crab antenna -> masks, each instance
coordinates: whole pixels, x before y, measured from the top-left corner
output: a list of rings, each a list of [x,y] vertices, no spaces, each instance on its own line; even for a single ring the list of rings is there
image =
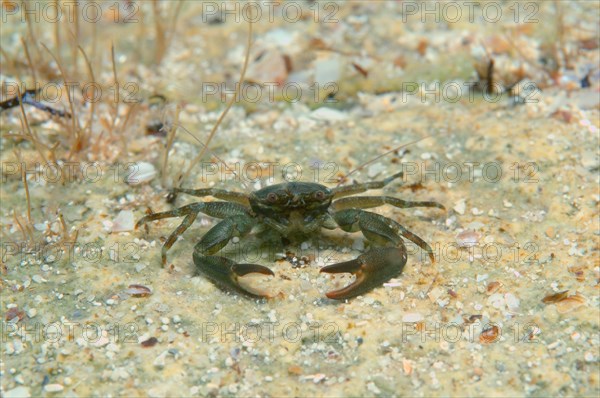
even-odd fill
[[[204,143],[191,132],[189,130],[179,123],[174,123],[174,127],[180,128],[186,133],[196,140],[203,148],[206,148],[206,144]],[[224,165],[227,170],[227,171],[231,172],[234,176],[238,177],[238,174],[232,169],[228,166],[226,162],[213,152],[209,150],[208,153],[218,160],[218,161]],[[244,182],[242,180],[242,184],[246,187]]]
[[[388,151],[362,164],[356,168],[345,175],[340,181],[337,186],[341,185],[343,181],[356,172],[362,169],[368,165],[386,156],[391,153],[408,146],[419,142],[432,137],[435,137],[435,135],[428,135],[424,137],[404,144],[403,144]]]
[[[250,52],[252,44],[252,20],[248,19],[248,41],[244,61],[241,72],[240,78],[233,97],[223,111],[214,125],[203,148],[199,154],[192,160],[187,169],[183,174],[180,181],[180,185],[189,175],[194,166],[201,160],[207,150],[210,143],[215,135],[218,128],[230,109],[238,98],[240,94],[241,86],[244,80],[250,56]]]

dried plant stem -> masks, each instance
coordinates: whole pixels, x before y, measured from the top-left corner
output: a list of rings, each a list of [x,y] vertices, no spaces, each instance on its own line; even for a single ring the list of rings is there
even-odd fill
[[[25,13],[25,18],[27,25],[29,36],[29,38],[34,45],[35,50],[37,54],[37,60],[41,59],[40,49],[34,44],[38,41],[35,38],[35,36],[30,14],[31,13]],[[21,5],[22,9],[24,9],[27,7],[26,2],[22,0]]]
[[[165,34],[165,30],[162,23],[162,18],[157,1],[152,1],[152,7],[153,15],[155,30],[155,63],[159,65],[164,55],[166,45]]]
[[[177,20],[180,14],[181,9],[184,3],[184,1],[179,1],[176,6],[168,28],[166,32],[167,32],[168,38],[167,36],[166,42],[167,48],[171,46],[170,45],[174,37],[175,37],[176,27]]]
[[[188,177],[192,169],[200,162],[207,150],[220,124],[238,97],[241,89],[241,86],[244,80],[249,60],[252,38],[252,20],[249,18],[248,41],[244,62],[239,81],[234,94],[232,98],[222,113],[213,127],[204,146],[198,155],[193,159],[185,173],[183,175],[179,183],[180,184]]]
[[[74,232],[74,237],[71,236],[71,233],[69,233],[67,225],[61,212],[58,212],[58,218],[61,225],[62,233],[61,240],[63,243],[66,242],[73,244],[75,244],[77,240],[79,231],[77,228]]]
[[[541,70],[549,79],[554,80],[552,73],[543,67],[540,68],[534,61],[528,58],[528,57],[519,47],[511,38],[506,32],[504,36],[507,41],[514,49],[523,62],[527,64],[532,68]]]
[[[79,36],[80,31],[79,14],[79,2],[75,1],[74,3],[74,7],[72,8],[73,12],[74,34],[71,31],[73,42],[71,49],[72,63],[74,75],[78,71],[77,65],[78,61],[78,51],[77,38],[81,36]]]
[[[27,179],[26,176],[25,168],[23,166],[22,171],[22,181],[25,189],[27,208],[27,218],[30,225],[33,225],[33,222],[31,214],[31,206],[30,197]]]
[[[227,163],[212,151],[208,151],[209,154],[215,158],[224,165],[228,172],[230,172],[235,176],[237,176],[237,173],[227,165]],[[175,127],[181,128],[185,133],[186,133],[199,143],[202,147],[202,148],[206,148],[206,145],[201,141],[191,132],[186,128],[182,125],[180,124]],[[245,188],[246,186],[244,182],[243,181],[242,184]],[[181,178],[176,179],[179,181],[180,179]],[[181,172],[180,175],[182,174]]]
[[[176,133],[177,128],[179,124],[179,117],[181,109],[179,105],[177,105],[173,122],[171,128],[167,134],[166,140],[166,144],[163,157],[162,168],[161,173],[162,181],[162,185],[166,187],[166,175],[167,175],[166,171],[168,163],[168,159],[170,151],[172,147]]]
[[[72,152],[77,152],[84,147],[83,137],[81,135],[80,128],[78,124],[78,120],[75,112],[75,108],[73,102],[70,91],[68,88],[65,71],[62,64],[58,58],[42,43],[41,44],[52,57],[55,61],[61,73],[63,80],[64,85],[67,90],[67,97],[71,113],[71,119],[72,129],[71,134],[74,140],[72,147]],[[69,154],[72,155],[73,153]]]
[[[97,53],[97,31],[98,33],[97,25],[99,24],[93,23],[92,24],[92,42],[91,47],[92,45],[91,56],[91,60],[93,63],[96,59]]]
[[[60,45],[60,23],[54,23],[53,35],[54,39],[54,48],[58,48],[57,49],[61,48]],[[60,5],[58,0],[52,0],[55,5],[56,9],[60,9]]]
[[[12,70],[16,69],[16,63],[14,59],[8,55],[8,54],[0,45],[0,54],[6,59],[6,63],[10,66]],[[6,65],[5,63],[2,64]]]
[[[122,145],[122,150],[124,154],[127,154],[127,141],[125,133],[124,135],[123,133],[129,121],[132,117],[132,116],[138,108],[139,104],[140,103],[134,103],[133,105],[129,107],[126,114],[122,124],[120,124],[119,128],[119,132],[118,136],[120,137]]]
[[[37,77],[36,70],[32,61],[30,53],[28,49],[28,47],[25,40],[21,36],[21,40],[24,50],[30,71],[32,75],[34,83],[35,85],[35,82],[38,82]]]
[[[115,86],[115,100],[114,115],[112,123],[112,128],[110,129],[114,131],[114,130],[119,113],[120,97],[120,87],[118,79],[117,71],[116,66],[114,46],[114,43],[111,43],[111,55],[113,74]]]
[[[23,236],[23,239],[26,241],[30,239],[30,237],[28,237],[29,233],[29,231],[24,228],[19,219],[17,215],[15,210],[13,208],[13,218],[15,222],[18,226]]]
[[[19,98],[20,98],[19,103],[22,119],[21,117],[23,131],[28,135],[34,146],[42,158],[45,163],[48,163],[47,159],[45,155],[41,144],[37,136],[32,131],[29,124],[23,105],[21,98],[22,98],[22,94],[18,85],[17,86],[17,90]]]
[[[424,137],[401,145],[385,152],[373,158],[368,161],[363,163],[348,173],[342,178],[338,184],[338,186],[347,180],[347,178],[356,172],[359,171],[368,165],[386,156],[391,153],[403,148],[414,144],[424,140],[436,136],[434,135],[429,135]]]
[[[78,45],[78,47],[84,58],[88,71],[91,80],[95,88],[96,82],[94,73],[89,59],[82,47]],[[95,113],[95,101],[91,101],[90,108],[89,117],[84,128],[91,135],[92,126]]]

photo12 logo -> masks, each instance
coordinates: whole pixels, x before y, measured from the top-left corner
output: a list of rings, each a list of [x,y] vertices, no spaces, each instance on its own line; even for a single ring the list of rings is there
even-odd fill
[[[479,22],[492,23],[506,22],[523,23],[540,23],[536,17],[540,7],[538,2],[527,2],[519,1],[507,2],[487,1],[483,2],[477,1],[425,1],[421,2],[413,1],[402,1],[401,6],[402,22],[409,22],[412,17],[423,23],[429,22],[442,23],[456,23],[465,20],[471,23]]]
[[[271,184],[280,179],[286,182],[309,181],[320,183],[339,183],[338,174],[340,170],[339,165],[334,162],[321,162],[317,161],[312,163],[309,167],[304,167],[300,164],[295,162],[284,163],[276,162],[233,162],[225,164],[222,162],[202,162],[200,165],[200,178],[203,183],[210,181],[229,181],[254,184],[260,181],[264,181]]]
[[[262,21],[273,23],[278,17],[287,23],[296,23],[300,21],[310,19],[315,22],[328,23],[336,23],[340,21],[336,18],[339,11],[339,4],[331,1],[266,1],[250,1],[246,2],[234,1],[202,1],[202,14],[203,22],[209,24],[218,21],[224,23],[231,22],[240,23],[244,21],[255,23]]]
[[[488,183],[497,183],[504,179],[516,183],[539,183],[539,165],[535,162],[531,161],[525,162],[514,162],[509,164],[505,164],[495,161],[488,162],[482,161],[447,162],[435,161],[424,161],[420,162],[406,161],[399,164],[403,174],[403,181],[406,182],[416,180],[420,182],[434,182],[438,183],[442,182],[453,183],[466,182],[473,183],[477,181],[482,181]]]
[[[442,322],[429,323],[424,320],[413,322],[402,322],[401,328],[402,340],[403,343],[425,343],[429,341],[452,343],[456,343],[460,341],[466,341],[472,343],[491,344],[500,342],[523,343],[541,343],[537,336],[542,333],[540,327],[536,324],[532,322],[524,323],[515,322],[512,324],[506,324],[491,322],[481,322],[481,314],[461,322],[440,323]],[[405,317],[414,317],[414,314],[409,314]]]
[[[103,165],[98,162],[80,162],[62,161],[41,163],[37,162],[30,164],[23,162],[17,162],[7,161],[1,163],[2,178],[2,182],[5,183],[11,178],[16,178],[21,179],[24,174],[28,181],[32,182],[48,184],[81,182],[84,183],[97,183],[103,178],[110,178],[114,182],[124,182],[134,185],[142,178],[142,174],[139,163],[132,162],[124,164],[117,163],[109,165]]]
[[[106,2],[75,0],[53,1],[2,1],[0,9],[2,23],[7,23],[15,21],[26,23],[28,20],[35,23],[45,22],[54,24],[67,22],[72,24],[76,21],[84,21],[90,23],[97,23],[101,21],[119,23],[139,23],[140,7],[138,3],[133,1],[120,1]]]
[[[278,322],[262,322],[258,323],[254,322],[243,323],[239,322],[220,323],[212,322],[201,323],[200,340],[205,343],[224,342],[250,342],[254,343],[263,342],[273,342],[277,339],[281,339],[288,342],[299,342],[307,339],[313,341],[320,341],[328,343],[333,343],[338,342],[340,333],[340,328],[338,324],[334,322],[328,322],[324,323],[316,322],[305,323],[295,322],[288,322],[283,324]]]
[[[18,339],[23,342],[29,341],[36,343],[51,343],[62,344],[75,341],[78,345],[105,345],[109,343],[130,344],[137,344],[140,327],[137,323],[133,322],[124,323],[102,324],[91,322],[80,323],[66,320],[47,323],[36,322],[18,323],[11,320],[8,322],[1,321],[0,325],[0,334],[3,344],[12,341],[10,340]]]
[[[3,81],[0,93],[0,101],[16,98],[27,92],[34,101],[39,102],[44,101],[50,103],[68,103],[69,99],[79,98],[85,103],[97,103],[103,100],[107,100],[116,103],[121,102],[129,104],[142,102],[138,95],[139,91],[139,84],[135,82],[116,83],[112,85],[103,85],[97,82],[72,82],[66,81],[64,84],[55,82],[46,82],[42,84],[38,82],[26,85],[22,83]]]

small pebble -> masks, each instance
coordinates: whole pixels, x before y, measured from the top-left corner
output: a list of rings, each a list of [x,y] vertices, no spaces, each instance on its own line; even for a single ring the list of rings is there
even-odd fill
[[[453,208],[458,214],[464,215],[465,213],[466,207],[466,203],[464,199],[462,199],[458,201]]]
[[[456,241],[459,247],[472,247],[476,246],[481,238],[481,234],[475,231],[470,230],[466,230],[459,233],[456,237]]]
[[[142,270],[146,268],[146,265],[144,264],[139,263],[135,265],[135,269],[138,273],[142,271]]]
[[[120,232],[131,231],[135,228],[134,213],[130,210],[121,210],[112,223],[112,232]]]
[[[64,386],[60,384],[48,384],[44,386],[44,391],[45,391],[49,393],[55,393],[60,392],[64,390]]]
[[[405,313],[402,318],[402,322],[412,323],[415,322],[419,322],[423,320],[424,318],[422,314],[418,313]]]
[[[3,396],[6,398],[28,398],[32,396],[28,387],[20,386],[15,388],[14,388],[5,392]]]

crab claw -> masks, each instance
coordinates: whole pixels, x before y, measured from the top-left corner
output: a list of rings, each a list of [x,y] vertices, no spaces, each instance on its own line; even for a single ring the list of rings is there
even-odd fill
[[[356,280],[349,285],[341,289],[327,292],[326,296],[331,299],[341,300],[351,298],[365,293],[381,285],[390,279],[397,276],[402,272],[407,260],[407,254],[406,249],[403,245],[398,248],[376,248],[369,251],[350,261],[329,265],[320,269],[320,272],[331,273],[350,273],[356,276]]]
[[[269,268],[255,264],[239,264],[227,258],[218,256],[204,256],[194,252],[193,259],[198,271],[207,277],[220,287],[226,290],[233,290],[248,296],[256,298],[270,298],[272,296],[266,292],[247,287],[240,284],[239,278],[251,273],[256,273],[273,276],[274,274]]]

